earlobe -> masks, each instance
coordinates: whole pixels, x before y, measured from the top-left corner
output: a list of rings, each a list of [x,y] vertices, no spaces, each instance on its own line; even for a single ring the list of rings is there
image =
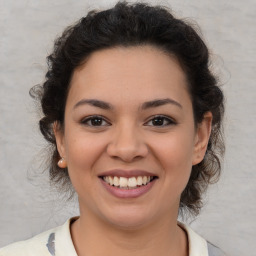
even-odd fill
[[[67,167],[67,163],[65,159],[65,158],[62,157],[58,162],[57,165],[61,168],[63,169]]]
[[[64,137],[63,130],[61,129],[60,124],[58,121],[55,121],[53,125],[53,131],[55,136],[57,149],[59,154],[61,158],[65,158],[65,154]]]
[[[198,125],[196,133],[196,137],[194,149],[194,155],[192,164],[195,165],[201,162],[203,159],[204,158],[211,132],[212,124],[212,113],[210,112],[206,112],[204,115],[204,117],[201,123],[199,124]]]

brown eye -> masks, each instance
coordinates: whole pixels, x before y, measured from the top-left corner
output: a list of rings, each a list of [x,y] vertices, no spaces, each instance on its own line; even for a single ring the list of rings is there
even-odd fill
[[[146,123],[146,125],[153,126],[157,126],[161,127],[171,125],[176,124],[171,118],[164,116],[158,115],[160,116],[155,116],[150,120]]]
[[[90,116],[92,117],[88,117],[82,120],[81,123],[88,126],[108,126],[110,125],[103,117],[99,116]]]

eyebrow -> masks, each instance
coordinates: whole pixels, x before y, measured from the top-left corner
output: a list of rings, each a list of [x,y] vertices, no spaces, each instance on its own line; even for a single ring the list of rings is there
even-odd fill
[[[158,99],[150,101],[144,102],[141,107],[142,110],[145,110],[151,108],[162,106],[168,104],[172,104],[177,106],[182,109],[182,105],[176,101],[172,99],[168,98],[164,98],[166,99]],[[95,99],[83,99],[81,100],[75,104],[73,109],[83,105],[89,105],[100,108],[106,110],[114,109],[114,107],[110,104],[104,101]]]
[[[75,104],[74,109],[80,106],[85,105],[89,105],[103,109],[107,110],[112,109],[113,109],[113,106],[110,104],[106,102],[100,100],[92,99],[83,99],[81,100]]]
[[[143,103],[141,109],[144,110],[150,108],[152,108],[162,106],[168,104],[172,104],[178,106],[180,108],[182,108],[182,105],[176,101],[172,99],[168,98],[164,98],[166,99],[158,99],[150,101]]]

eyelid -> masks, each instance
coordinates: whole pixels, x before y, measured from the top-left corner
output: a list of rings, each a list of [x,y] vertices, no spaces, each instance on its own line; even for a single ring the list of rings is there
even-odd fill
[[[154,115],[149,118],[144,124],[146,127],[147,123],[148,123],[154,119],[155,118],[163,118],[167,120],[168,120],[169,124],[164,125],[160,126],[149,125],[149,126],[160,127],[158,128],[169,126],[178,124],[177,123],[177,121],[173,118],[172,117],[161,114],[156,114],[158,115]]]
[[[111,124],[104,116],[98,115],[92,115],[85,117],[81,119],[80,123],[83,125],[85,125],[91,127],[99,127],[110,126]],[[87,124],[87,122],[93,119],[95,119],[96,118],[100,118],[104,121],[102,122],[106,122],[108,124],[106,125],[102,125],[96,126],[95,124],[95,126]]]

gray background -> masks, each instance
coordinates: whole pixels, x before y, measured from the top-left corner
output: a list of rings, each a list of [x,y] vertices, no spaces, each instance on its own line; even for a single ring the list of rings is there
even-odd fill
[[[37,125],[39,113],[35,110],[35,106],[28,94],[30,87],[43,81],[46,69],[45,58],[50,52],[56,35],[60,34],[64,28],[85,14],[89,9],[109,7],[115,1],[55,0],[0,0],[0,157],[0,247],[15,241],[28,238],[51,227],[61,224],[70,216],[78,214],[76,201],[67,202],[64,195],[58,195],[54,189],[49,187],[47,173],[42,172],[44,163],[45,143],[40,136]],[[152,1],[170,6],[179,17],[191,18],[199,23],[206,42],[211,50],[214,69],[221,79],[226,96],[225,138],[227,147],[222,177],[219,183],[211,187],[205,198],[206,204],[202,211],[201,215],[194,220],[188,220],[196,231],[231,255],[236,256],[246,255],[251,256],[256,255],[255,241],[256,235],[256,188],[255,184],[256,172],[256,156],[255,152],[256,144],[256,110],[255,106],[256,90],[255,80],[256,64],[256,38],[255,21],[256,5],[254,0],[217,0],[213,1],[199,0],[174,0],[170,1]]]

